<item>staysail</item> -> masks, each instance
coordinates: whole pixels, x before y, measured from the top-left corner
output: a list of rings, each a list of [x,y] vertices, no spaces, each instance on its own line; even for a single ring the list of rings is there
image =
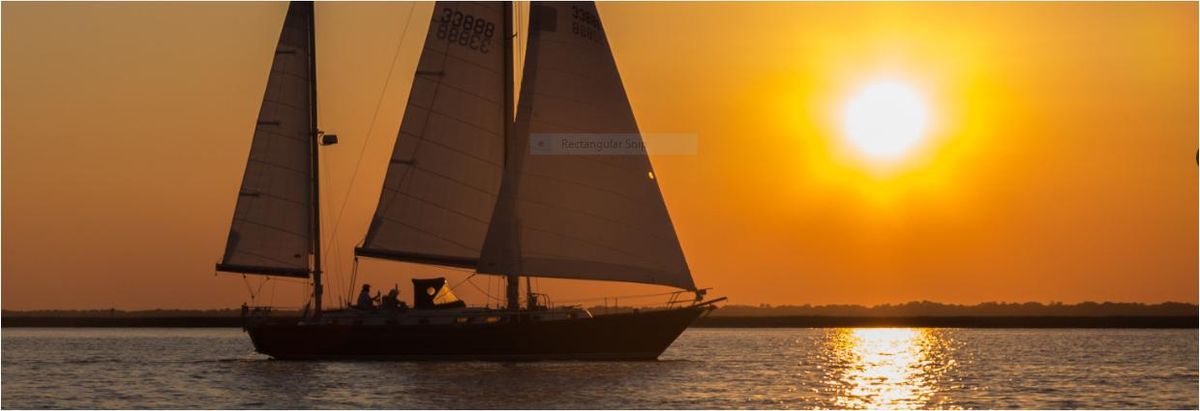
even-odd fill
[[[511,120],[505,118],[505,52],[502,20],[505,2],[436,2],[379,201],[363,244],[355,250],[357,255],[413,262],[473,268],[480,253],[499,190],[504,158],[504,133]]]
[[[689,290],[696,289],[646,154],[640,151],[583,153],[557,152],[544,146],[565,142],[615,142],[637,147],[643,142],[598,15],[593,2],[551,2],[531,4],[529,38],[514,135],[508,139],[508,158],[503,177],[503,185],[477,268],[479,273],[633,282],[672,286]],[[531,147],[531,141],[537,141],[540,147]]]
[[[311,155],[313,134],[311,93],[312,75],[310,62],[312,51],[311,39],[313,4],[309,2],[292,2],[289,6],[270,72],[266,91],[260,110],[225,252],[216,270],[243,273],[303,277],[309,276],[311,241],[311,180],[312,172]]]

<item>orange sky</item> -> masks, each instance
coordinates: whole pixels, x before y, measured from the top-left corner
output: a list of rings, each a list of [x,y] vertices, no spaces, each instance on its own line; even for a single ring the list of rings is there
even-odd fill
[[[989,301],[1197,301],[1197,5],[1193,3],[702,3],[608,3],[598,5],[639,123],[647,133],[692,133],[698,137],[698,154],[651,158],[697,284],[740,304],[874,304],[921,300],[961,303]],[[4,3],[2,7],[2,308],[208,308],[237,306],[248,299],[247,285],[259,290],[257,304],[299,305],[305,292],[299,284],[214,274],[213,265],[221,254],[285,4],[236,3],[139,4]],[[353,245],[361,240],[376,201],[432,6],[426,3],[318,4],[318,62],[321,127],[339,133],[342,143],[324,151],[326,233],[333,233],[335,212],[345,207],[330,257],[331,304],[346,294]],[[837,114],[855,89],[883,77],[904,79],[929,101],[932,127],[919,147],[887,170],[846,149]],[[662,288],[541,279],[539,286],[560,302],[582,297],[652,292]],[[428,267],[364,260],[360,278],[382,286],[440,272]],[[481,294],[464,284],[459,293],[472,303],[484,303]],[[477,277],[475,284],[496,294],[498,281]],[[391,61],[406,29],[398,60]],[[465,275],[450,271],[453,283]]]

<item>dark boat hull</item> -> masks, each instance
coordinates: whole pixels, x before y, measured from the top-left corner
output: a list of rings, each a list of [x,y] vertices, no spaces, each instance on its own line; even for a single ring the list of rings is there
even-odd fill
[[[400,360],[492,360],[515,361],[544,360],[655,360],[697,317],[711,308],[702,306],[675,309],[616,314],[567,320],[543,321],[517,321],[486,324],[408,325],[375,325],[302,324],[293,322],[264,322],[248,325],[247,330],[257,351],[277,359],[311,360],[321,359]]]

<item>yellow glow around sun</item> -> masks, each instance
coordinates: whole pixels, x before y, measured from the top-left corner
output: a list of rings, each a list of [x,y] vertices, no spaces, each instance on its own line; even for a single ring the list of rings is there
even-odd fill
[[[896,81],[878,81],[870,84],[856,92],[846,105],[842,114],[842,125],[848,142],[858,151],[873,161],[885,161],[898,159],[910,151],[920,143],[925,134],[929,118],[929,109],[924,99],[916,89],[907,83]]]
[[[984,124],[969,111],[982,110],[988,94],[970,87],[959,73],[943,69],[953,65],[903,67],[898,64],[858,67],[862,62],[856,60],[820,70],[811,78],[799,78],[793,87],[799,91],[787,99],[779,99],[777,116],[788,119],[795,143],[795,178],[803,180],[807,191],[796,193],[797,198],[812,198],[816,193],[863,210],[863,215],[881,222],[903,218],[904,205],[920,203],[928,207],[957,207],[965,198],[959,190],[947,190],[948,185],[958,177],[963,161],[973,155],[979,146],[978,137]]]
[[[795,178],[797,190],[787,195],[796,201],[822,201],[855,208],[861,217],[873,224],[902,224],[911,217],[905,212],[915,207],[925,210],[959,210],[973,199],[971,189],[960,189],[964,167],[978,164],[984,148],[989,147],[995,107],[1004,102],[993,82],[980,81],[993,75],[984,64],[987,56],[963,60],[963,56],[975,56],[970,42],[955,38],[914,36],[900,40],[882,41],[869,33],[852,42],[843,39],[815,49],[798,74],[771,77],[756,98],[769,98],[771,110],[764,117],[778,119],[787,132],[781,145],[791,148],[777,154],[794,165],[788,178]],[[791,91],[772,95],[778,90]]]

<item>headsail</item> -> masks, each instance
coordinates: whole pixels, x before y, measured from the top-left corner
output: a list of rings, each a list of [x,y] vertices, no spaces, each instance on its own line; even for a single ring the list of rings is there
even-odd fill
[[[309,2],[293,2],[289,6],[276,51],[259,115],[224,255],[217,268],[221,271],[301,277],[309,276],[311,242],[311,154],[313,134],[310,89],[312,75],[310,61],[312,50],[311,39],[313,4]]]
[[[480,273],[618,281],[666,285],[687,289],[696,289],[646,154],[565,155],[531,155],[531,138],[547,134],[583,136],[605,134],[641,143],[641,136],[593,2],[546,2],[531,5],[530,33],[514,135],[510,138],[503,186],[477,269]]]
[[[481,249],[499,189],[504,157],[503,133],[512,120],[505,118],[504,84],[505,80],[502,18],[504,2],[437,2],[435,7],[379,202],[362,247],[355,250],[357,255],[451,266],[474,267]]]

